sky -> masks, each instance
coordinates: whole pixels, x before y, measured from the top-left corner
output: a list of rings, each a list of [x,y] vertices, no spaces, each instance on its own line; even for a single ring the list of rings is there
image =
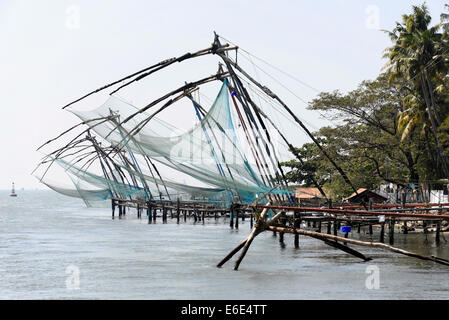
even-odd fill
[[[164,59],[208,47],[212,43],[214,31],[246,50],[294,76],[319,91],[332,91],[338,89],[344,92],[355,89],[361,81],[376,78],[386,61],[382,57],[383,50],[392,43],[382,29],[392,30],[402,14],[411,12],[411,5],[420,5],[422,1],[341,0],[289,1],[244,1],[196,1],[40,0],[0,0],[0,111],[2,144],[0,162],[0,189],[9,189],[14,181],[17,189],[46,188],[30,174],[43,155],[35,150],[43,143],[76,123],[78,118],[60,107],[91,90]],[[168,73],[152,83],[143,83],[137,91],[129,90],[124,98],[138,105],[150,101],[149,96],[160,92],[174,78]],[[314,130],[329,123],[318,114],[306,109],[307,105],[296,101],[294,109]],[[196,62],[176,74],[186,81],[206,76],[216,72]],[[310,101],[318,92],[293,81],[289,87],[303,100]],[[448,1],[428,0],[427,3],[435,24],[439,21],[439,16]],[[172,113],[173,121],[189,126],[195,120],[192,110]],[[92,110],[106,99],[100,95],[78,107]],[[298,136],[297,145],[309,141],[303,136]]]

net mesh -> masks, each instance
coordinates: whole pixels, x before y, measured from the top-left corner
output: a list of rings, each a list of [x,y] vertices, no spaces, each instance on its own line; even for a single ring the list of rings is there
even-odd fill
[[[156,116],[148,110],[136,114],[137,108],[115,96],[109,97],[106,102],[96,109],[88,111],[69,110],[88,125],[91,132],[95,133],[90,152],[90,158],[84,154],[71,159],[49,156],[50,160],[64,170],[74,185],[74,189],[63,188],[40,177],[47,186],[65,195],[80,197],[88,204],[93,201],[114,197],[144,200],[163,198],[201,199],[220,202],[226,206],[233,201],[251,202],[258,196],[272,189],[260,169],[256,172],[246,157],[235,128],[231,112],[229,82],[225,79],[209,110],[190,130],[183,132]],[[288,190],[279,189],[272,192],[279,195],[290,194]],[[179,183],[184,177],[190,183]],[[107,143],[109,147],[107,152],[104,147]],[[79,148],[83,146],[80,141]]]

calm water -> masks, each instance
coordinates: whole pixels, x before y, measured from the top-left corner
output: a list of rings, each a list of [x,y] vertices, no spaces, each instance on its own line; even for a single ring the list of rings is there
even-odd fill
[[[449,299],[449,267],[415,259],[382,250],[360,247],[360,251],[372,257],[373,261],[364,263],[351,256],[331,248],[317,240],[300,237],[300,249],[293,248],[293,236],[285,235],[286,248],[281,248],[277,240],[269,231],[256,238],[238,272],[232,270],[234,259],[218,270],[216,263],[250,233],[249,221],[241,223],[239,231],[233,230],[221,219],[217,224],[212,218],[204,224],[159,223],[148,225],[146,219],[138,220],[134,211],[129,212],[124,220],[111,220],[110,209],[89,209],[79,200],[61,196],[51,191],[19,191],[19,198],[9,198],[9,192],[0,192],[0,299],[7,299]],[[409,235],[406,240],[398,234],[395,245],[402,248],[449,258],[449,246],[443,239],[440,248],[433,244],[433,236],[429,236],[430,245],[424,246],[424,235]],[[367,266],[379,267],[380,289],[366,289]],[[66,270],[70,265],[79,269],[79,289],[68,289],[66,283],[69,276]]]

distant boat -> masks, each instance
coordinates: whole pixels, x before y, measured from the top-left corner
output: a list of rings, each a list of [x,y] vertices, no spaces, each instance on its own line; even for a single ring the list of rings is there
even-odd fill
[[[17,194],[15,192],[14,183],[12,183],[12,190],[10,196],[13,197],[17,197]]]

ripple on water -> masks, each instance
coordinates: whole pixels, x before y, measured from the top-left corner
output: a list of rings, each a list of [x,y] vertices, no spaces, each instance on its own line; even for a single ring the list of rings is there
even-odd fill
[[[239,230],[231,230],[226,222],[209,219],[205,224],[189,222],[178,225],[169,220],[168,224],[148,224],[146,219],[138,220],[133,210],[123,219],[111,219],[109,209],[86,209],[81,201],[61,196],[50,191],[23,191],[15,201],[5,193],[0,196],[0,298],[9,299],[262,299],[449,299],[448,267],[372,248],[356,247],[360,251],[375,260],[364,263],[317,240],[301,236],[299,249],[293,248],[293,236],[285,234],[285,248],[279,246],[279,238],[267,232],[256,238],[237,272],[232,269],[236,256],[222,268],[215,268],[216,263],[245,238],[250,232],[248,221],[241,222]],[[449,245],[444,242],[437,248],[432,241],[426,246],[424,236],[414,234],[409,237],[399,234],[395,236],[396,246],[428,255],[436,254],[449,259]],[[66,289],[66,268],[72,264],[80,270],[80,290]],[[380,290],[370,290],[365,287],[367,266],[378,266],[380,279]]]

